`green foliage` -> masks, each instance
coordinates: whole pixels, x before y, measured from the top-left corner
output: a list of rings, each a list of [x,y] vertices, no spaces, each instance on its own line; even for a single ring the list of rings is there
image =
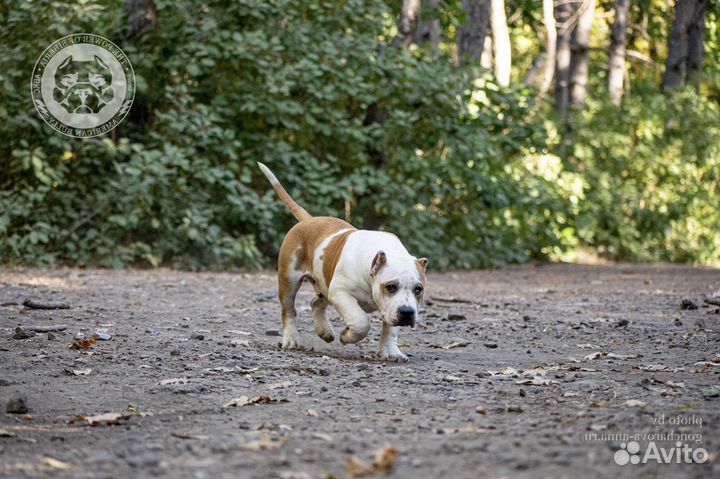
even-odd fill
[[[621,111],[602,99],[602,75],[593,76],[591,86],[598,93],[584,113],[575,113],[571,138],[576,146],[562,162],[553,152],[566,128],[546,118],[546,105],[533,105],[534,92],[524,87],[499,88],[488,73],[454,65],[452,43],[444,42],[439,53],[416,47],[408,51],[390,46],[401,1],[257,0],[203,2],[156,0],[159,21],[137,41],[122,41],[126,18],[119,1],[29,2],[14,0],[0,5],[0,82],[3,90],[0,117],[0,264],[142,265],[192,269],[270,265],[285,232],[294,222],[256,167],[256,160],[270,165],[294,198],[314,214],[347,217],[357,226],[395,231],[414,254],[430,257],[434,268],[487,266],[538,258],[559,258],[577,245],[588,245],[616,258],[714,263],[720,255],[717,198],[719,157],[718,77],[705,78],[700,95],[686,90],[670,100],[651,88],[634,87]],[[89,31],[113,39],[131,59],[137,78],[137,94],[129,118],[106,138],[78,140],[57,135],[34,113],[29,92],[30,73],[38,56],[53,41],[71,32]],[[517,85],[542,49],[539,2],[510,1]],[[667,8],[649,0],[638,3],[635,15],[648,15],[652,35],[669,25]],[[464,17],[456,0],[442,4],[440,19],[449,39]],[[717,72],[718,20],[711,12],[708,34],[710,72]],[[661,40],[642,46],[644,35],[634,35],[632,44],[655,60]],[[646,75],[636,65],[631,70],[632,79],[656,81],[657,68]]]
[[[574,168],[584,173],[586,199],[576,220],[578,235],[583,242],[612,257],[644,261],[673,261],[717,264],[720,257],[720,210],[718,200],[718,188],[720,181],[720,107],[689,88],[675,93],[668,97],[651,86],[625,99],[621,110],[606,102],[591,102],[588,109],[575,120]]]

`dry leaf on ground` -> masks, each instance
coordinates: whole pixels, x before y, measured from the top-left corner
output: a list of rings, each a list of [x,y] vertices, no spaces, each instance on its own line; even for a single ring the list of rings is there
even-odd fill
[[[356,456],[351,456],[348,460],[346,466],[346,476],[351,478],[360,477],[364,477],[369,476],[375,474],[375,468],[362,460]]]
[[[47,457],[43,459],[44,464],[53,468],[54,469],[63,470],[67,470],[71,468],[71,465],[62,461],[57,460],[53,458]]]
[[[262,395],[251,399],[246,396],[242,396],[238,398],[233,399],[224,405],[223,404],[223,408],[232,407],[240,407],[252,405],[263,404],[283,403],[290,402],[286,399],[273,399],[266,395]]]
[[[89,375],[92,371],[92,369],[88,368],[84,369],[76,369],[78,370],[65,369],[64,368],[63,373],[68,376],[82,376]]]
[[[387,444],[375,451],[373,462],[373,466],[378,470],[388,474],[393,467],[399,455],[399,451],[390,445]]]
[[[96,339],[88,339],[86,340],[78,341],[71,343],[68,347],[69,349],[76,350],[82,350],[87,349],[91,347],[96,343]]]
[[[85,416],[79,415],[69,421],[68,424],[84,423],[93,426],[113,426],[122,424],[130,419],[131,415],[122,413],[111,412],[92,416]]]

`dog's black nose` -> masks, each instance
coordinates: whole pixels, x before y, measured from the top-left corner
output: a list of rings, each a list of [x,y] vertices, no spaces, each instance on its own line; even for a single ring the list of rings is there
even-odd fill
[[[398,308],[398,326],[414,326],[415,320],[415,311],[412,307],[406,306],[402,306]]]

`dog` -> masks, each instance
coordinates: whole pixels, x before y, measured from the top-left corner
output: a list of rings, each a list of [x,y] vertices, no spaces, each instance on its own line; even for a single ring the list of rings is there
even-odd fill
[[[92,61],[75,61],[72,56],[68,56],[58,67],[55,74],[55,87],[53,91],[54,99],[64,107],[68,113],[83,114],[90,114],[97,113],[112,100],[113,96],[111,71],[107,64],[96,55]]]
[[[379,311],[383,323],[379,346],[379,356],[382,360],[407,361],[407,357],[398,347],[398,333],[401,326],[414,327],[418,321],[419,309],[424,297],[428,259],[413,257],[394,234],[379,231],[359,230],[344,220],[332,217],[313,217],[292,199],[269,168],[258,161],[259,167],[279,197],[298,221],[287,233],[280,248],[278,260],[278,295],[282,311],[281,315],[283,330],[282,349],[296,349],[301,347],[296,322],[295,298],[304,280],[311,282],[317,294],[310,304],[317,336],[329,343],[335,340],[335,332],[326,317],[326,309],[331,304],[347,325],[338,338],[342,344],[356,343],[366,337],[370,329],[369,313]]]

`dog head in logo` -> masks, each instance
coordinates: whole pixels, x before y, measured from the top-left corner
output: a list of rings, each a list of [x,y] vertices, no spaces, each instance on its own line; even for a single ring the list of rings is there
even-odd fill
[[[112,74],[110,69],[105,62],[97,56],[88,61],[75,61],[71,55],[60,64],[55,74],[54,99],[64,107],[68,113],[85,114],[98,113],[113,97],[113,91],[111,86]]]

